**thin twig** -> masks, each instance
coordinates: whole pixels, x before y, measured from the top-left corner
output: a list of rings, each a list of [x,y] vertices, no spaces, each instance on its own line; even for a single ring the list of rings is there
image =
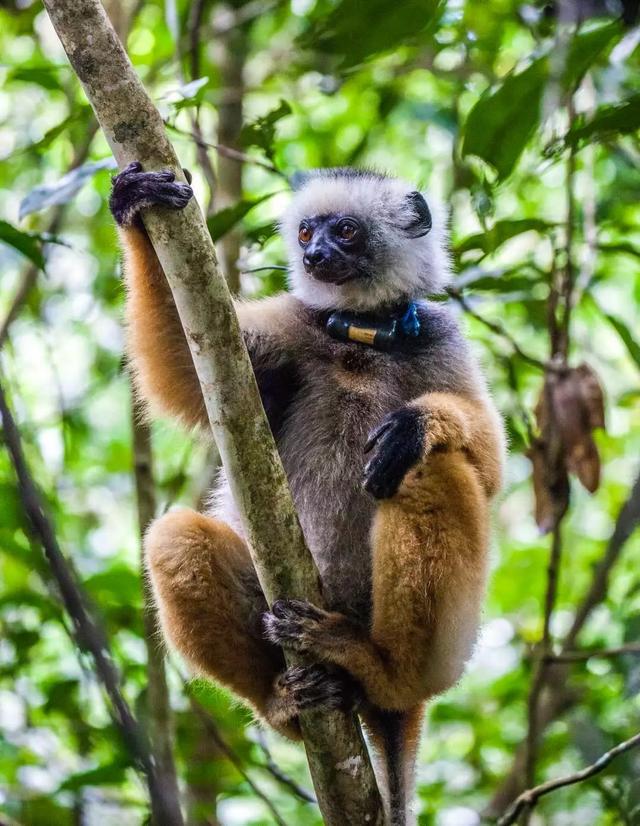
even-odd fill
[[[206,141],[199,137],[193,132],[179,128],[174,124],[165,121],[165,125],[171,130],[176,133],[192,139],[198,145],[207,148],[213,149],[223,156],[239,162],[253,165],[261,167],[287,180],[286,174],[280,170],[274,165],[268,162],[227,146],[220,144]]]
[[[20,435],[0,382],[0,415],[2,420],[4,440],[18,480],[19,496],[35,537],[42,547],[66,610],[72,621],[75,640],[81,651],[89,651],[94,661],[96,674],[110,701],[114,721],[137,766],[146,776],[154,817],[162,813],[163,819],[157,822],[182,826],[182,819],[179,809],[175,811],[173,801],[160,781],[147,741],[120,689],[120,676],[111,654],[107,636],[87,598],[59,546],[53,525],[45,510],[44,503],[35,485],[23,452]]]
[[[640,732],[632,737],[616,746],[603,754],[592,764],[577,772],[546,782],[528,790],[521,794],[504,816],[499,819],[497,826],[511,826],[524,811],[531,811],[540,798],[560,788],[577,784],[602,772],[618,756],[640,746]]]
[[[563,651],[557,654],[550,653],[545,656],[545,660],[550,663],[579,662],[585,661],[594,658],[606,658],[630,654],[640,654],[640,643],[630,643],[621,646],[603,649],[584,650],[572,651]]]
[[[546,657],[551,651],[551,622],[557,597],[559,572],[562,550],[560,521],[554,526],[547,570],[547,589],[546,587],[542,638],[538,647],[538,653],[528,700],[528,726],[526,742],[525,777],[526,786],[532,784],[535,773],[538,740],[540,736],[540,727],[538,723],[538,716],[540,697],[546,683]]]
[[[521,359],[543,371],[553,369],[552,365],[537,358],[524,351],[518,343],[505,327],[499,323],[485,318],[479,314],[471,305],[461,291],[454,287],[449,286],[446,290],[447,294],[456,301],[466,313],[477,320],[494,333],[508,342],[514,351]]]
[[[275,761],[268,746],[264,732],[259,725],[256,730],[256,739],[264,755],[266,763],[265,767],[274,778],[284,786],[288,788],[298,797],[303,801],[317,805],[317,799],[311,792],[301,786],[281,769]]]
[[[241,275],[254,273],[264,271],[282,271],[286,272],[290,269],[286,266],[278,265],[272,265],[268,266],[263,266],[242,270]]]

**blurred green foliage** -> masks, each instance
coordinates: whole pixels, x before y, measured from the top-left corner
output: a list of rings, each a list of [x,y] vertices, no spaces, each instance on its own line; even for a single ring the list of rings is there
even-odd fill
[[[564,552],[553,632],[561,636],[586,589],[638,468],[640,442],[638,309],[640,305],[640,51],[638,30],[604,18],[560,26],[542,7],[509,0],[400,1],[320,0],[204,2],[194,79],[189,30],[195,4],[180,0],[139,2],[127,45],[131,58],[168,122],[173,141],[203,204],[209,197],[191,132],[196,111],[205,141],[216,144],[219,105],[231,95],[220,68],[224,42],[241,37],[245,50],[242,130],[236,147],[264,164],[244,164],[243,190],[236,202],[208,218],[215,239],[240,230],[244,294],[261,295],[283,288],[283,272],[258,269],[285,264],[274,224],[287,199],[285,178],[306,167],[353,164],[380,167],[417,183],[447,202],[450,215],[456,283],[477,315],[502,325],[527,353],[541,360],[548,355],[547,308],[550,274],[566,257],[568,147],[575,147],[573,255],[578,288],[571,332],[571,359],[592,364],[606,389],[608,431],[597,434],[604,465],[602,486],[593,498],[576,486],[564,528]],[[40,3],[18,0],[0,6],[0,320],[4,317],[30,264],[41,270],[10,330],[1,358],[32,468],[49,504],[59,538],[106,623],[130,702],[142,714],[146,683],[132,461],[129,385],[123,368],[122,293],[115,232],[106,205],[111,173],[100,163],[61,194],[59,182],[77,161],[96,163],[110,156],[101,134],[92,139],[92,116]],[[147,815],[144,787],[130,765],[86,661],[79,657],[41,554],[30,542],[7,455],[0,451],[0,811],[24,824],[143,823]],[[541,386],[542,374],[478,319],[465,317],[509,429],[512,444],[507,487],[497,511],[493,570],[479,649],[462,684],[432,706],[418,767],[419,823],[440,826],[472,826],[507,771],[526,730],[526,701],[531,675],[531,645],[540,639],[548,544],[534,524],[527,426]],[[640,658],[625,656],[573,664],[570,683],[580,700],[548,729],[540,752],[539,777],[554,776],[581,765],[640,727]],[[178,669],[169,662],[178,769],[184,794],[201,795],[209,822],[259,825],[273,822],[267,808],[194,718]],[[539,822],[553,824],[640,824],[640,757],[623,757],[596,781],[556,793],[539,806]],[[197,695],[250,775],[290,824],[319,824],[316,808],[298,799],[268,772],[248,716],[222,692],[198,682]],[[615,570],[608,592],[579,641],[585,646],[606,647],[640,639],[640,544],[634,536]],[[212,460],[206,448],[164,421],[153,430],[159,508],[198,500]],[[267,735],[280,767],[305,786],[310,784],[301,750]],[[68,203],[41,210],[35,188],[49,186]],[[61,244],[41,243],[45,232],[54,232]],[[567,103],[572,92],[575,115],[570,118]]]

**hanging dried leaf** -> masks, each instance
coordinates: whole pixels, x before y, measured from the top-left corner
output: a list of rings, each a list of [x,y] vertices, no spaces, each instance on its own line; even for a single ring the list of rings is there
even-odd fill
[[[526,454],[533,464],[533,483],[535,502],[535,520],[541,533],[546,534],[550,532],[556,523],[566,512],[569,502],[569,488],[568,477],[564,469],[556,469],[554,484],[550,484],[545,446],[541,439],[536,439],[529,448]]]
[[[604,426],[604,395],[596,374],[588,365],[582,364],[575,368],[568,368],[562,372],[551,371],[546,375],[542,393],[535,411],[541,437],[532,446],[528,454],[533,464],[533,478],[536,503],[536,521],[542,531],[547,532],[553,528],[554,522],[567,509],[569,498],[568,474],[573,473],[591,494],[599,487],[601,468],[600,458],[593,436],[593,430]]]

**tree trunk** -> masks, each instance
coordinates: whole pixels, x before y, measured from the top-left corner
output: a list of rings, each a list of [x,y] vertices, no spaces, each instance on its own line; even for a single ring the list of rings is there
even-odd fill
[[[322,603],[318,572],[306,547],[281,464],[258,394],[257,387],[226,284],[218,266],[213,245],[197,205],[192,201],[184,211],[171,213],[155,208],[145,212],[144,223],[164,270],[178,310],[200,382],[210,422],[245,529],[258,576],[268,602],[280,597],[300,597]],[[172,168],[180,180],[184,180],[178,160],[166,136],[161,117],[146,94],[98,0],[44,0],[46,8],[120,166],[139,159],[146,170]],[[355,719],[339,713],[315,712],[302,715],[301,724],[310,767],[324,819],[331,826],[378,824],[382,822],[380,799],[362,735]]]

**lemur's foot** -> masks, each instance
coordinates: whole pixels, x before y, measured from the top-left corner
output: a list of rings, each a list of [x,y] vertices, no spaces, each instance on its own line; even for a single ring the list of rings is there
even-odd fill
[[[321,707],[327,709],[352,711],[360,701],[359,691],[354,681],[344,672],[332,671],[321,665],[292,666],[277,678],[275,685],[275,694],[291,702],[297,713],[308,709]]]
[[[158,172],[143,172],[140,162],[133,162],[113,179],[109,205],[115,220],[121,226],[130,226],[137,221],[141,210],[155,205],[159,205],[174,209],[183,209],[193,196],[193,190],[189,185],[175,182],[175,173],[169,170]],[[191,178],[184,170],[186,177]]]
[[[265,637],[270,641],[274,643],[290,649],[302,652],[310,652],[322,645],[323,638],[330,634],[331,620],[331,614],[305,601],[299,600],[276,600],[273,605],[271,611],[264,613],[262,619]]]
[[[407,472],[416,464],[423,454],[425,447],[425,424],[424,417],[420,410],[408,406],[394,412],[387,416],[370,434],[364,449],[365,453],[372,453],[365,467],[363,483],[364,489],[378,499],[386,499],[392,497],[398,490]]]
[[[304,600],[275,600],[270,612],[263,613],[262,620],[265,638],[273,643],[288,649],[313,655],[321,660],[332,661],[332,653],[336,648],[341,650],[352,641],[360,640],[363,632],[352,620],[340,613],[323,610]]]

